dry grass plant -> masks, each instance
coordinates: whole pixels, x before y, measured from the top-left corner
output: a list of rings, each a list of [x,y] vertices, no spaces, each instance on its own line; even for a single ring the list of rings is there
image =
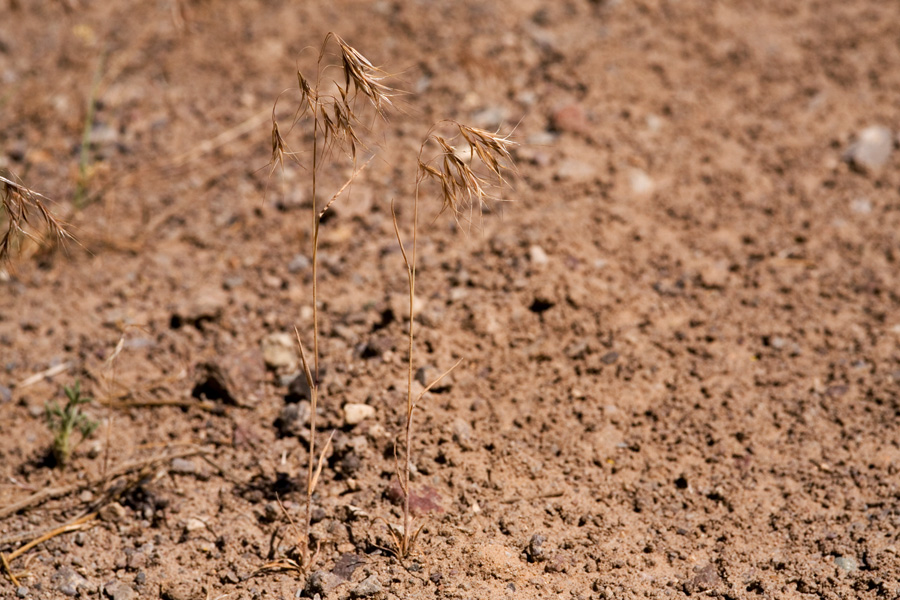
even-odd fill
[[[291,151],[285,139],[300,122],[307,122],[311,130],[309,164],[311,208],[310,223],[311,254],[312,347],[309,356],[297,331],[297,337],[304,375],[310,390],[310,405],[306,511],[304,523],[298,546],[300,562],[288,565],[304,570],[315,561],[316,553],[310,554],[310,536],[313,496],[329,446],[330,436],[317,454],[316,435],[316,420],[320,391],[319,313],[318,300],[318,250],[322,218],[369,162],[357,165],[358,150],[365,147],[358,133],[368,129],[361,119],[366,113],[381,118],[391,106],[395,91],[384,83],[388,75],[334,32],[327,34],[318,52],[315,77],[310,80],[297,70],[297,79],[300,98],[299,106],[286,133],[282,135],[273,106],[272,121],[272,168],[284,167],[285,157],[304,167],[298,153]],[[325,203],[317,202],[323,161],[335,159],[336,150],[352,164],[352,174]],[[334,92],[326,91],[325,85],[333,86]],[[337,54],[329,53],[336,46]]]
[[[277,99],[272,111],[272,173],[288,159],[305,168],[297,153],[291,150],[285,138],[301,123],[306,120],[311,131],[308,150],[311,203],[310,225],[311,253],[312,349],[308,354],[299,331],[295,330],[305,379],[310,390],[310,404],[306,512],[298,547],[299,561],[287,559],[267,564],[262,569],[288,569],[304,571],[316,560],[318,549],[311,553],[310,540],[313,494],[319,481],[331,438],[317,451],[316,417],[320,394],[318,278],[318,251],[320,228],[323,216],[366,166],[357,164],[358,150],[365,147],[358,133],[368,129],[360,118],[360,108],[375,118],[384,117],[398,92],[385,83],[389,75],[334,33],[328,33],[319,49],[314,79],[308,79],[298,69],[297,78],[300,102],[289,128],[283,134],[276,117]],[[415,342],[414,311],[420,199],[426,183],[435,183],[441,203],[438,216],[448,211],[457,223],[467,229],[472,227],[492,201],[503,199],[491,193],[507,185],[506,173],[513,168],[510,152],[513,141],[507,136],[448,120],[436,123],[429,129],[417,155],[415,190],[412,203],[411,250],[407,253],[393,201],[391,207],[394,229],[407,273],[409,301],[408,360],[408,379],[403,443],[405,458],[403,466],[396,467],[404,498],[402,527],[388,525],[397,556],[405,559],[413,549],[420,528],[414,532],[410,507],[411,452],[415,410],[423,396],[459,365],[459,361],[414,396]],[[317,202],[322,166],[326,159],[333,159],[336,150],[352,163],[352,174],[326,202]],[[334,93],[324,92],[324,83],[333,85]],[[337,60],[328,51],[333,45],[337,47]],[[336,70],[338,77],[328,77]]]
[[[412,243],[409,253],[405,248],[393,201],[391,207],[394,228],[407,274],[409,308],[407,390],[404,436],[404,462],[402,468],[398,467],[398,476],[404,499],[402,528],[389,528],[399,558],[406,558],[413,548],[422,526],[413,531],[410,503],[411,494],[410,479],[412,463],[412,440],[414,412],[423,396],[460,364],[461,359],[414,395],[413,384],[415,365],[415,329],[414,308],[415,304],[419,209],[422,187],[428,181],[437,184],[441,207],[438,215],[449,212],[458,224],[463,223],[470,227],[492,200],[502,200],[491,193],[504,187],[507,182],[505,173],[513,168],[510,149],[514,142],[507,136],[448,120],[433,125],[420,147],[417,159],[417,174],[413,200]],[[437,129],[450,129],[449,137],[440,134]],[[436,154],[426,157],[426,153],[433,147],[437,150]]]
[[[65,225],[54,216],[47,207],[48,198],[16,181],[0,176],[0,204],[5,214],[5,230],[0,238],[0,261],[10,259],[14,247],[20,247],[21,238],[30,239],[40,246],[48,235],[61,243],[68,239],[74,239],[66,229]]]

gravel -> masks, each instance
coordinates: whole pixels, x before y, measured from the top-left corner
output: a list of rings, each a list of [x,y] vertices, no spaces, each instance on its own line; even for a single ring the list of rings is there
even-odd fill
[[[348,403],[343,406],[345,423],[350,426],[355,426],[367,419],[374,417],[376,413],[375,408],[366,404],[352,403]]]
[[[351,598],[366,598],[371,597],[381,592],[383,588],[374,573],[362,581],[353,588],[350,593]]]
[[[62,567],[50,578],[55,589],[67,596],[74,597],[78,595],[80,589],[87,589],[91,587],[90,582],[84,577],[69,567]]]
[[[531,538],[525,550],[525,552],[529,562],[538,562],[546,559],[543,548],[543,544],[546,540],[546,537],[540,534],[534,534]]]
[[[297,345],[297,340],[289,334],[285,333],[274,333],[266,336],[261,342],[261,348],[265,364],[271,369],[281,369],[289,371],[295,371],[299,365]]]
[[[863,171],[877,171],[887,163],[893,148],[893,135],[889,129],[879,126],[871,126],[860,131],[855,142],[850,145],[844,153],[843,159],[857,169]]]

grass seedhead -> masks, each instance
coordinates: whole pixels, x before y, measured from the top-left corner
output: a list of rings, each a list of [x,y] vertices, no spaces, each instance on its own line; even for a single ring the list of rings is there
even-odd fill
[[[352,84],[354,88],[354,96],[360,92],[369,100],[379,116],[384,117],[385,111],[393,106],[391,97],[396,94],[396,90],[382,83],[391,76],[381,69],[375,66],[364,56],[354,48],[350,46],[339,36],[335,34],[331,34],[340,47],[341,57],[345,78],[345,89],[348,93]]]
[[[22,184],[6,177],[0,176],[0,202],[6,219],[5,230],[0,240],[0,260],[8,260],[18,236],[27,237],[40,245],[42,238],[38,234],[39,229],[34,222],[35,217],[43,226],[47,233],[59,243],[63,243],[68,239],[75,239],[66,229],[65,225],[52,214],[45,204],[48,200],[45,196],[26,187]]]
[[[301,94],[301,98],[298,113],[295,117],[295,120],[303,116],[307,110],[314,113],[314,111],[317,100],[316,95],[308,81],[298,69],[297,74],[299,90]]]
[[[458,224],[462,218],[471,226],[475,214],[480,216],[488,202],[501,199],[489,192],[507,186],[505,173],[514,169],[509,148],[515,143],[509,137],[452,121],[446,121],[436,125],[428,135],[419,150],[417,184],[429,179],[439,185],[441,204],[440,215],[449,210]],[[441,124],[453,126],[454,134],[449,138],[439,134],[434,129]],[[423,158],[428,146],[437,146],[438,154],[428,159]]]
[[[286,145],[284,139],[281,134],[273,110],[272,127],[272,157],[271,162],[274,170],[277,166],[284,167],[284,158],[286,150]]]
[[[81,436],[79,443],[91,435],[100,424],[81,411],[82,406],[91,402],[92,398],[81,395],[80,382],[76,381],[73,387],[63,387],[68,401],[63,408],[56,402],[48,402],[45,406],[45,414],[48,427],[53,434],[53,442],[52,451],[58,466],[63,467],[67,465],[73,451],[77,444],[73,442],[72,436],[77,429]]]

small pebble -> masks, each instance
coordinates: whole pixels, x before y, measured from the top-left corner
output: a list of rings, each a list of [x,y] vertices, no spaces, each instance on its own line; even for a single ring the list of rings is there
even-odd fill
[[[0,404],[10,402],[12,398],[12,392],[10,388],[6,386],[0,385]]]
[[[611,365],[617,361],[619,357],[618,353],[614,351],[610,351],[602,356],[600,360],[603,364],[607,365]]]
[[[265,337],[261,342],[261,348],[265,364],[272,369],[282,369],[290,371],[296,370],[299,364],[298,358],[297,341],[294,336],[286,333],[273,333]]]
[[[545,559],[544,552],[542,546],[546,539],[546,537],[540,534],[534,534],[528,544],[525,551],[528,558],[529,562],[538,562]]]
[[[290,273],[295,274],[299,272],[304,271],[310,268],[310,260],[306,256],[302,254],[298,254],[290,261],[287,268]]]
[[[555,179],[563,181],[571,181],[575,183],[582,183],[591,181],[595,179],[597,175],[597,170],[593,164],[587,162],[571,159],[567,159],[560,162],[556,170]]]
[[[196,324],[202,321],[214,321],[221,316],[228,304],[228,297],[220,286],[208,285],[194,291],[190,296],[179,308],[173,318],[187,323]]]
[[[344,419],[346,424],[350,426],[355,426],[367,419],[374,417],[376,413],[376,411],[374,407],[365,404],[353,403],[348,403],[343,406],[344,412]]]
[[[858,562],[852,557],[839,556],[834,558],[834,562],[837,567],[848,573],[854,572],[858,570]]]
[[[469,121],[474,126],[489,130],[496,130],[503,124],[507,117],[507,112],[505,108],[501,106],[490,106],[473,113]]]
[[[532,264],[539,266],[543,266],[549,263],[549,258],[547,254],[542,247],[536,245],[532,245],[529,249],[529,258]]]
[[[240,580],[236,573],[232,570],[228,570],[225,574],[223,578],[226,581],[233,584],[236,584],[240,582]]]
[[[223,284],[224,289],[228,290],[232,290],[239,287],[244,283],[245,279],[241,276],[231,276],[224,279]]]
[[[279,277],[275,275],[270,274],[262,275],[262,283],[267,287],[273,289],[279,289],[283,287],[284,281]]]
[[[122,505],[117,502],[113,502],[100,509],[99,516],[102,521],[117,523],[124,521],[127,516],[127,510]]]
[[[311,406],[309,402],[305,401],[287,404],[283,407],[279,418],[277,422],[277,426],[281,435],[285,437],[301,435],[306,430],[306,426],[311,412]]]
[[[424,365],[416,370],[415,380],[424,387],[430,383],[431,378],[436,377],[438,374],[436,368],[431,365]]]
[[[282,513],[279,506],[273,501],[268,503],[264,506],[264,510],[262,518],[264,522],[270,523],[276,521],[280,517]]]
[[[857,198],[851,202],[851,208],[852,212],[862,215],[866,215],[872,213],[872,205],[871,201],[866,198]]]
[[[205,529],[206,525],[203,521],[197,518],[192,517],[186,520],[184,528],[186,532],[190,532]]]
[[[179,474],[193,474],[197,472],[196,464],[190,460],[182,458],[176,458],[172,460],[170,468],[171,472]]]
[[[554,132],[546,131],[538,132],[531,135],[526,138],[526,145],[531,146],[549,146],[555,144],[560,136]]]
[[[356,453],[350,452],[342,458],[339,464],[339,468],[341,473],[346,476],[352,476],[359,470],[362,465],[360,458]]]
[[[27,587],[22,586],[18,586],[16,590],[16,596],[19,598],[25,598],[29,595],[29,591]]]
[[[367,598],[378,594],[382,591],[382,587],[377,578],[376,575],[372,574],[354,587],[350,592],[351,598]]]
[[[112,600],[133,600],[137,598],[137,594],[133,588],[121,581],[114,581],[105,585],[104,589],[106,596]]]
[[[311,391],[306,378],[302,372],[291,379],[288,385],[288,391],[285,397],[286,402],[293,403],[297,403],[303,401],[311,401]]]
[[[859,132],[856,141],[848,147],[842,158],[856,169],[864,171],[876,171],[887,163],[893,148],[893,138],[892,133],[889,129],[879,126],[871,126]]]
[[[62,567],[50,578],[56,589],[65,595],[73,597],[79,595],[79,588],[90,588],[90,582],[84,577],[69,567]]]
[[[314,572],[308,577],[304,590],[307,596],[315,596],[325,595],[340,582],[336,576],[326,571],[319,570]]]
[[[470,450],[474,449],[473,436],[472,428],[468,422],[461,418],[456,418],[453,422],[452,426],[453,440],[464,450]]]
[[[632,169],[628,175],[629,182],[632,192],[637,195],[648,195],[654,191],[655,187],[655,183],[647,173],[639,169]]]
[[[581,134],[589,133],[590,127],[586,113],[580,104],[572,103],[563,106],[555,110],[550,116],[550,122],[552,130],[562,132],[567,132]]]
[[[389,306],[396,319],[397,317],[408,321],[409,313],[409,298],[408,294],[392,294],[389,298]],[[416,316],[421,315],[426,306],[426,300],[421,295],[417,295],[414,300],[413,307],[413,311]]]

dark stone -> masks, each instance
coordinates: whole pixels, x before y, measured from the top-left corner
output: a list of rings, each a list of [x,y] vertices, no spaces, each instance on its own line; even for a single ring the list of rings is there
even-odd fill
[[[542,545],[546,540],[545,536],[536,533],[531,538],[525,550],[525,552],[529,562],[538,562],[546,559]]]
[[[196,398],[223,402],[230,405],[237,405],[238,402],[234,394],[235,387],[225,369],[216,363],[202,363],[196,366],[197,375],[196,382],[192,391],[192,396]]]
[[[333,574],[342,580],[346,581],[350,579],[355,570],[366,563],[365,559],[358,555],[351,553],[344,553],[337,561],[332,571]]]

